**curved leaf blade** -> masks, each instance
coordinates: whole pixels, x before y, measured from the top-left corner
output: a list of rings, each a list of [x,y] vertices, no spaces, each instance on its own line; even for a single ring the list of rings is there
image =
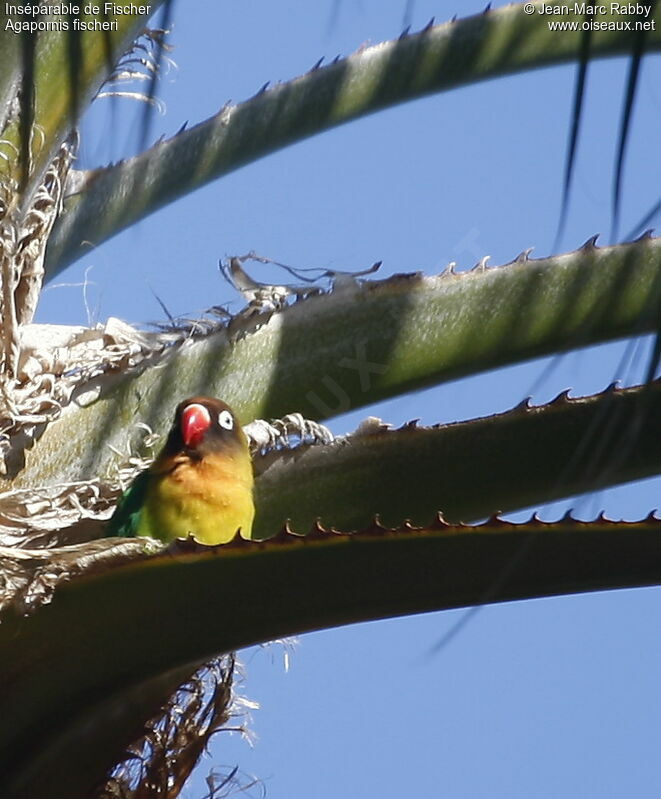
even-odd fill
[[[293,80],[262,91],[246,102],[226,107],[215,116],[133,158],[109,167],[89,172],[80,191],[68,199],[49,246],[46,271],[52,276],[89,250],[89,241],[96,245],[164,205],[217,178],[289,144],[367,114],[428,94],[536,67],[562,63],[580,57],[585,46],[582,31],[550,31],[545,15],[524,13],[522,4],[516,4],[436,26],[360,51],[339,62],[314,70]],[[591,57],[611,56],[629,52],[634,35],[626,31],[596,31],[591,40]],[[657,28],[645,41],[650,52],[661,47],[661,13],[656,12]],[[562,21],[581,23],[583,16],[570,9]],[[614,18],[606,14],[599,18],[605,23]]]
[[[234,319],[228,327],[196,340],[188,338],[147,360],[143,367],[122,375],[112,371],[79,392],[60,418],[50,423],[31,450],[24,450],[18,441],[7,459],[13,487],[43,485],[107,475],[116,461],[115,451],[136,451],[143,433],[133,425],[138,419],[160,434],[168,428],[174,408],[182,397],[203,394],[221,396],[235,408],[242,421],[280,416],[295,411],[320,420],[399,393],[532,357],[656,329],[661,290],[661,241],[647,239],[627,245],[597,249],[591,241],[574,253],[533,261],[525,254],[507,267],[430,277],[403,274],[381,282],[367,282],[308,299],[273,313]],[[99,395],[96,401],[81,407],[76,401],[88,391]]]
[[[661,580],[661,521],[651,518],[639,523],[565,521],[548,525],[535,521],[519,526],[495,520],[479,528],[453,527],[438,523],[426,529],[370,530],[348,536],[323,533],[305,538],[284,535],[268,544],[240,543],[216,553],[159,557],[65,585],[52,602],[28,619],[7,615],[0,626],[0,694],[5,722],[0,729],[0,759],[7,765],[0,787],[6,799],[51,797],[54,783],[69,796],[84,795],[94,777],[101,778],[111,755],[123,745],[132,715],[124,700],[129,688],[136,696],[139,686],[182,667],[221,652],[286,635],[365,620],[474,604],[531,535],[535,544],[493,601],[657,583]],[[92,726],[103,731],[102,740],[88,733]],[[167,635],[163,635],[162,618],[168,618]]]

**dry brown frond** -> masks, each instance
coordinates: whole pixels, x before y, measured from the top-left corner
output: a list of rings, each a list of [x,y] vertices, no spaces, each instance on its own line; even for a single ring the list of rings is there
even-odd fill
[[[236,697],[233,684],[236,671],[236,663],[234,653],[217,657],[196,671],[165,704],[160,714],[146,723],[144,736],[127,748],[121,761],[113,767],[106,782],[92,795],[94,799],[175,799],[206,749],[212,736],[219,731],[230,731],[246,735],[245,726],[234,723],[239,716],[245,719],[246,711],[255,705]],[[210,775],[208,797],[220,797],[223,789],[235,786],[238,770],[234,768],[224,775]]]

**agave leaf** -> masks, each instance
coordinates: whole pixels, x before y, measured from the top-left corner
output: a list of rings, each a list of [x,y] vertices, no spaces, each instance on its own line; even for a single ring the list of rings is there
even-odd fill
[[[159,556],[78,580],[60,588],[52,602],[27,618],[8,612],[0,625],[0,692],[4,723],[0,729],[0,757],[4,765],[0,790],[5,799],[52,797],[53,784],[67,797],[83,796],[102,777],[112,758],[135,733],[137,715],[143,720],[151,698],[172,687],[190,665],[249,644],[323,627],[479,603],[487,596],[496,601],[629,586],[650,585],[661,581],[661,521],[652,517],[637,523],[616,523],[601,519],[587,524],[569,519],[551,525],[535,520],[521,526],[494,519],[478,527],[452,526],[438,520],[428,527],[390,530],[377,526],[349,535],[319,532],[303,538],[284,533],[267,543],[240,542],[209,552]],[[515,556],[519,565],[490,597],[489,588]]]
[[[11,119],[0,120],[9,123],[2,128],[3,145],[16,153],[29,151],[31,165],[28,184],[22,177],[25,162],[15,158],[0,159],[0,177],[23,184],[24,203],[29,204],[32,192],[41,181],[45,170],[76,121],[72,117],[72,108],[80,112],[85,108],[110,72],[112,65],[107,57],[110,50],[114,61],[119,58],[146,22],[148,15],[134,14],[81,16],[85,21],[114,22],[117,30],[73,32],[71,15],[56,16],[48,20],[69,24],[69,29],[40,32],[38,37],[28,33],[27,38],[34,47],[28,55],[29,62],[21,65],[20,36],[5,27],[7,20],[24,21],[31,19],[22,15],[18,17],[3,14],[3,28],[0,34],[0,51],[4,51],[0,65],[4,67],[0,81],[0,99],[4,100],[3,109],[10,108],[12,97],[18,90],[24,77],[31,75],[34,101],[30,109],[30,131],[22,130],[28,109],[22,107],[23,124],[18,113]],[[164,0],[156,0],[149,7],[154,11]],[[75,67],[75,81],[72,71]]]
[[[17,88],[20,82],[21,65],[19,54],[20,37],[4,31],[5,14],[4,7],[0,12],[0,130],[4,129],[7,121],[16,110],[14,103],[17,93]]]
[[[547,405],[535,406],[525,402],[505,413],[460,423],[422,427],[412,422],[395,431],[374,418],[362,424],[354,434],[323,442],[276,449],[254,456],[256,514],[252,538],[266,540],[284,525],[302,535],[321,523],[326,528],[359,529],[377,517],[388,525],[404,517],[421,524],[440,507],[449,521],[470,521],[488,516],[495,510],[514,510],[652,475],[661,471],[661,452],[656,444],[661,436],[661,382],[619,391],[613,387],[591,397],[569,398],[565,391]],[[14,596],[25,608],[48,599],[56,585],[73,573],[84,573],[109,563],[150,553],[134,539],[96,541],[97,550],[82,543],[105,536],[105,524],[118,493],[116,487],[92,481],[64,487],[59,503],[46,491],[13,491],[1,498],[5,558],[16,552],[16,574],[0,593],[0,609]],[[36,515],[16,517],[11,506],[21,502],[34,505]],[[68,520],[55,531],[53,522],[58,518]]]
[[[545,15],[524,13],[523,4],[515,4],[426,29],[361,50],[341,61],[314,69],[288,82],[264,89],[245,102],[223,108],[218,114],[131,159],[108,167],[90,171],[67,201],[49,248],[47,270],[52,276],[89,250],[89,241],[98,244],[153,211],[216,178],[294,142],[381,109],[434,92],[529,69],[573,60],[585,53],[582,31],[550,31]],[[635,37],[633,32],[598,31],[591,39],[590,57],[612,56],[629,52]],[[661,47],[661,11],[654,12],[658,30],[650,31],[644,43],[649,52]],[[583,22],[583,17],[570,7],[562,22]],[[608,12],[599,18],[606,24],[609,20]]]
[[[209,335],[180,337],[173,345],[151,353],[127,372],[118,361],[111,361],[106,372],[77,388],[60,418],[36,428],[36,443],[28,450],[24,433],[14,435],[7,462],[9,476],[17,476],[4,487],[38,486],[109,475],[117,461],[116,452],[136,451],[142,432],[134,424],[138,420],[162,435],[169,426],[174,407],[183,396],[205,393],[224,397],[246,422],[256,418],[278,417],[296,410],[309,418],[326,418],[389,396],[532,357],[655,329],[661,285],[661,242],[647,238],[628,245],[598,249],[592,241],[573,253],[536,261],[524,254],[506,267],[437,276],[401,275],[384,281],[347,284],[328,294],[312,297],[276,311],[239,316]]]
[[[288,518],[290,529],[302,534],[313,528],[318,518],[325,527],[360,529],[377,513],[386,525],[405,517],[420,525],[440,507],[446,519],[456,522],[480,519],[494,512],[519,509],[641,478],[661,472],[661,382],[624,391],[611,388],[598,395],[573,399],[563,393],[547,405],[533,406],[525,402],[509,412],[455,424],[421,427],[411,423],[396,431],[375,426],[325,445],[315,445],[274,453],[257,460],[255,538],[266,538]]]

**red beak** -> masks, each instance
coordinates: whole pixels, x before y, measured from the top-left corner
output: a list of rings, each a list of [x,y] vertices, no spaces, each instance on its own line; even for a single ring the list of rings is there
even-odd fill
[[[206,432],[209,428],[211,424],[211,418],[208,410],[204,406],[194,403],[184,409],[181,416],[181,429],[184,445],[188,448],[195,448],[200,444]]]

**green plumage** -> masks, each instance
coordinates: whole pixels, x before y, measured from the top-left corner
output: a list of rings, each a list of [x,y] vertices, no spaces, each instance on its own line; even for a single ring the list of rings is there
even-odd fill
[[[107,536],[128,537],[136,537],[140,518],[140,514],[146,498],[150,477],[149,471],[145,470],[138,475],[130,486],[124,493],[118,503],[114,514],[108,523]]]

